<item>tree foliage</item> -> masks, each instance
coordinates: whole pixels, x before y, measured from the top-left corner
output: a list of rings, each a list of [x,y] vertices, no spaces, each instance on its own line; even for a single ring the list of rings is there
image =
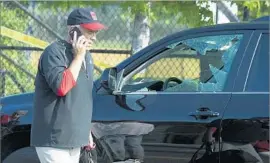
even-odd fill
[[[146,2],[142,1],[134,2],[127,1],[120,4],[123,10],[127,12],[123,13],[130,17],[135,17],[133,16],[137,13],[141,13],[150,18],[151,22],[156,22],[162,20],[168,20],[166,24],[175,23],[170,21],[174,21],[179,24],[183,24],[187,26],[188,27],[195,27],[207,25],[212,24],[212,13],[209,9],[209,5],[202,6],[201,4],[205,2],[185,1],[166,1]],[[171,19],[174,18],[176,19]]]
[[[58,7],[67,11],[71,8],[78,7],[102,7],[108,5],[112,5],[118,6],[122,9],[123,13],[123,18],[130,18],[134,19],[135,16],[138,12],[150,18],[152,22],[158,21],[161,19],[171,18],[176,17],[175,21],[180,24],[184,24],[190,27],[194,27],[212,24],[212,13],[209,9],[209,7],[206,2],[186,1],[60,1],[51,1],[47,2],[39,2],[45,8],[50,8],[52,12],[57,12]]]

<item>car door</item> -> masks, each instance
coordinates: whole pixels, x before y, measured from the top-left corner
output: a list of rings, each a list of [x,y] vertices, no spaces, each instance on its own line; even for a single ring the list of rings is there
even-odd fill
[[[95,122],[106,121],[106,125],[121,121],[124,126],[132,121],[129,133],[126,128],[127,135],[143,135],[144,158],[145,162],[189,162],[192,156],[198,149],[202,143],[202,137],[206,129],[205,125],[214,120],[222,118],[223,113],[230,100],[236,74],[244,53],[248,44],[252,31],[224,31],[220,32],[199,33],[174,40],[160,48],[167,48],[153,55],[149,60],[139,65],[133,70],[125,76],[120,75],[121,79],[118,84],[120,90],[114,94],[95,98],[95,108],[101,108],[95,110],[93,115],[99,118],[95,118]],[[121,134],[120,129],[116,132],[110,130],[111,134]]]
[[[256,30],[254,34],[251,39],[251,43],[244,58],[243,57],[243,62],[239,70],[239,74],[236,79],[235,89],[233,91],[232,99],[226,110],[224,115],[224,119],[251,120],[259,120],[263,122],[262,127],[259,131],[249,130],[247,129],[252,128],[247,122],[246,126],[242,126],[241,132],[232,133],[237,136],[226,138],[230,141],[239,142],[244,139],[249,143],[257,142],[258,140],[267,142],[269,147],[269,80],[269,30]]]
[[[239,70],[239,74],[236,79],[235,86],[233,93],[232,100],[225,113],[223,117],[227,119],[234,118],[241,119],[260,118],[269,119],[269,30],[257,30],[253,35],[251,39],[251,43],[244,58],[241,66]]]

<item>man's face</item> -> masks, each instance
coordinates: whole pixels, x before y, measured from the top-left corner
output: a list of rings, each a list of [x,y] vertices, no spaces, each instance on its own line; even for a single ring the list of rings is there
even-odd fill
[[[85,37],[89,43],[87,47],[87,50],[90,50],[91,49],[93,45],[96,40],[96,35],[98,31],[91,31],[84,28],[80,28],[82,33]]]

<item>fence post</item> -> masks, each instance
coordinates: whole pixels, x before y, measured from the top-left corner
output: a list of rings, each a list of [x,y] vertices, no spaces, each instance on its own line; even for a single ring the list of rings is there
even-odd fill
[[[243,21],[248,21],[249,19],[249,10],[247,6],[245,6],[243,10]]]
[[[5,91],[6,77],[6,71],[2,69],[0,69],[0,97],[4,97],[5,95]]]

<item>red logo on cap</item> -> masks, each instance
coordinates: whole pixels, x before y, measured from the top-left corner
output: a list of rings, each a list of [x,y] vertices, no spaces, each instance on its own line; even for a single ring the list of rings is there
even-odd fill
[[[90,12],[90,14],[93,20],[97,20],[97,17],[95,13],[94,12]]]

